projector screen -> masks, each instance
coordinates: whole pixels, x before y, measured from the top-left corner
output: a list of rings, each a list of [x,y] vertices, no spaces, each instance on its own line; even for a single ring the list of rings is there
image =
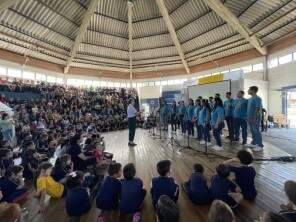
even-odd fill
[[[217,82],[208,84],[200,85],[189,86],[188,89],[188,94],[189,98],[196,99],[200,96],[204,97],[202,98],[207,98],[211,96],[214,97],[215,94],[218,93],[221,95],[221,98],[224,102],[226,92],[232,91],[231,90],[231,81],[227,80],[225,81]]]

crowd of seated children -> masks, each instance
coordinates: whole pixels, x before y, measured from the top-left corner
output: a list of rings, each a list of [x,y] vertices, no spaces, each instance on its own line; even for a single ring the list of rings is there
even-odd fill
[[[71,160],[71,156],[67,154],[64,154],[57,158],[53,169],[52,176],[54,180],[60,183],[65,184],[66,182],[66,178],[69,174],[73,172],[73,164]]]
[[[160,196],[165,195],[169,197],[176,203],[178,199],[179,193],[179,187],[175,182],[174,178],[170,176],[171,172],[171,161],[167,160],[163,160],[157,163],[157,171],[159,175],[158,177],[154,177],[152,180],[151,191],[151,195],[153,204],[155,207],[157,203]]]
[[[211,193],[208,185],[208,181],[206,177],[202,174],[204,174],[204,169],[202,165],[200,164],[194,164],[193,169],[194,170],[189,180],[189,181],[186,182],[182,184],[184,190],[188,196],[191,201],[195,204],[207,204],[211,202],[212,200]]]

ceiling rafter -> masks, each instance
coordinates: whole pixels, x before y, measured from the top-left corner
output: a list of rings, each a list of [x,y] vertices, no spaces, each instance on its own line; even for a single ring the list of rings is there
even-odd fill
[[[185,55],[182,47],[178,38],[174,27],[170,18],[170,16],[163,0],[156,0],[156,2],[165,22],[168,29],[170,33],[172,39],[175,45],[179,55],[181,58],[183,64],[188,75],[189,73],[190,75],[190,70],[187,62],[185,58]]]
[[[224,20],[235,30],[238,32],[263,55],[267,55],[267,50],[264,46],[263,48],[260,39],[255,35],[251,36],[252,31],[247,27],[243,25],[235,15],[219,0],[203,0],[205,4],[206,4],[214,11]]]
[[[99,0],[91,0],[91,3],[90,1],[89,6],[84,15],[81,26],[80,27],[77,35],[72,49],[70,53],[70,57],[68,57],[64,71],[65,75],[67,72],[68,74],[69,68],[79,48],[80,43],[81,43],[89,25],[91,19],[97,7]]]
[[[0,13],[1,13],[10,7],[17,3],[18,0],[1,0],[0,3]]]
[[[133,77],[133,44],[133,17],[132,19],[133,13],[133,6],[134,6],[133,2],[129,0],[127,3],[128,7],[128,30],[129,38],[128,42],[129,50],[129,67],[130,79],[134,78]]]

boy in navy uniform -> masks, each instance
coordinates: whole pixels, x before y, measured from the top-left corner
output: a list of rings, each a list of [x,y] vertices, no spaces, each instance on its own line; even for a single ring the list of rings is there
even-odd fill
[[[178,222],[180,217],[180,215],[179,210],[174,201],[169,198],[168,196],[164,195],[162,195],[157,202],[156,211],[157,222]]]
[[[243,198],[243,197],[240,192],[241,191],[239,187],[233,182],[229,179],[230,173],[230,167],[224,164],[219,164],[216,169],[217,175],[213,176],[211,186],[211,192],[214,199],[217,199],[222,201],[226,203],[232,208],[234,209],[234,208],[238,207],[239,203]]]
[[[171,163],[169,160],[163,160],[157,163],[157,170],[159,174],[159,177],[154,177],[152,180],[151,194],[154,207],[155,205],[156,207],[157,202],[161,195],[166,195],[168,196],[176,203],[178,199],[179,191],[179,186],[175,183],[174,178],[170,177],[170,173]]]
[[[248,100],[244,98],[244,91],[239,91],[237,94],[237,98],[238,99],[234,100],[234,114],[233,112],[234,120],[234,141],[239,141],[240,131],[240,127],[242,130],[242,136],[243,140],[242,144],[245,145],[247,141],[247,114]]]
[[[224,162],[224,164],[229,164],[230,166],[230,171],[234,173],[235,175],[235,181],[241,189],[244,198],[251,201],[255,199],[257,195],[257,192],[255,186],[255,179],[256,173],[255,169],[250,165],[253,161],[253,156],[251,152],[245,149],[241,150],[237,153],[237,158],[234,158]]]
[[[250,129],[252,136],[252,141],[250,145],[249,145],[253,150],[254,151],[262,151],[263,149],[262,137],[260,129],[261,120],[262,116],[262,102],[261,97],[257,96],[258,88],[257,86],[251,86],[248,91],[249,95],[251,95],[251,97],[248,101],[247,116]]]
[[[96,202],[97,207],[103,211],[110,211],[118,209],[119,205],[119,200],[121,192],[121,183],[119,179],[120,178],[122,174],[121,165],[120,163],[111,163],[109,166],[108,172],[109,176],[106,177],[101,186],[99,193],[97,197]]]
[[[123,169],[123,172],[124,178],[122,181],[121,195],[120,202],[120,212],[125,215],[132,214],[134,214],[134,217],[139,217],[139,212],[143,202],[146,195],[146,191],[143,187],[143,183],[141,179],[137,178],[135,178],[136,172],[136,170],[134,164],[130,163],[131,164],[127,164]]]
[[[211,196],[210,191],[207,184],[207,178],[203,175],[204,171],[203,165],[199,164],[194,164],[194,171],[191,176],[188,182],[186,182],[182,185],[190,200],[195,204],[206,204],[210,203],[211,199]]]

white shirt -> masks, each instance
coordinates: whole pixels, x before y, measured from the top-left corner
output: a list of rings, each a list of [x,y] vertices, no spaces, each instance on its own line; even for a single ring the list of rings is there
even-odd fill
[[[137,111],[133,105],[131,104],[129,104],[127,110],[127,114],[128,118],[132,118],[136,116],[137,112]]]

